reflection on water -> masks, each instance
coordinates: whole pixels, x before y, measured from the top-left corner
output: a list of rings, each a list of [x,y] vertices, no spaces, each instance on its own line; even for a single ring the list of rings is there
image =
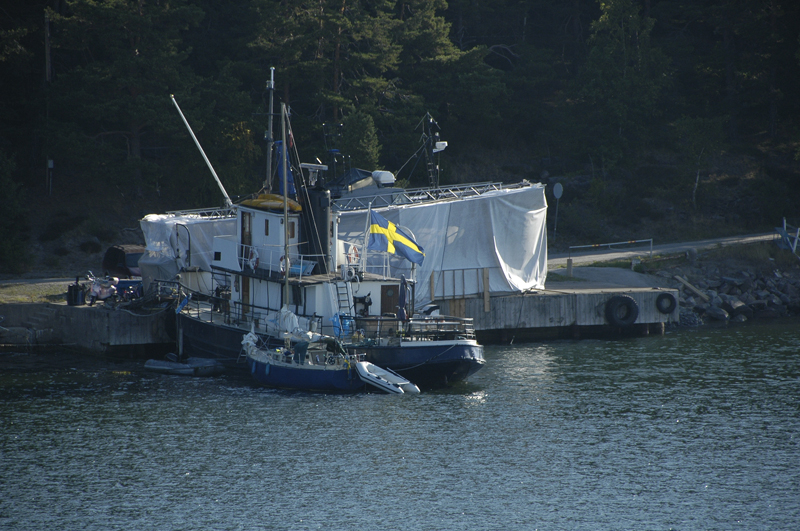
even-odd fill
[[[79,359],[58,362],[56,369],[1,359],[5,368],[0,374],[0,527],[7,529],[378,529],[404,527],[426,529],[660,529],[797,528],[800,523],[800,332],[795,322],[776,325],[682,331],[664,336],[613,341],[562,341],[486,347],[487,366],[468,382],[447,390],[401,397],[380,395],[332,396],[276,391],[254,386],[244,375],[197,379],[146,374],[137,363],[103,365]]]

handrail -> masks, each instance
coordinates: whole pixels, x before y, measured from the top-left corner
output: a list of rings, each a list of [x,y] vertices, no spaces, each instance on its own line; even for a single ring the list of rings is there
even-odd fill
[[[435,188],[425,187],[406,189],[382,188],[380,193],[361,196],[346,196],[334,200],[334,205],[341,211],[368,209],[371,203],[372,209],[404,204],[461,199],[467,197],[479,196],[489,192],[501,190],[510,190],[530,186],[530,182],[524,180],[519,183],[505,184],[498,182],[470,183],[471,184],[442,186]]]
[[[207,322],[215,322],[217,317],[226,324],[250,323],[256,315],[259,321],[264,320],[266,325],[266,317],[270,315],[278,315],[281,310],[254,304],[244,304],[240,301],[231,301],[229,293],[227,297],[223,291],[219,296],[206,294],[194,290],[182,284],[168,281],[158,281],[160,291],[166,288],[175,293],[176,298],[179,291],[183,296],[181,302],[176,308],[176,312],[185,311],[197,319],[207,318]],[[322,317],[315,314],[310,316],[303,314],[294,314],[301,318],[316,321],[318,330],[322,329]]]
[[[236,217],[236,204],[230,207],[193,209],[183,210],[167,211],[166,214],[177,215],[195,215],[202,218],[209,218],[211,219]]]
[[[375,340],[383,338],[393,338],[397,337],[418,340],[452,339],[458,337],[466,339],[474,339],[473,319],[449,316],[422,317],[418,316],[405,320],[394,317],[380,316],[356,316],[347,318],[354,320],[356,328],[355,333],[361,338],[367,340]]]
[[[279,248],[283,246],[261,244],[263,245],[258,246],[242,244],[238,244],[241,251],[239,255],[239,265],[241,269],[250,261],[251,251],[255,251],[259,259],[259,263],[255,269],[265,269],[272,272],[283,272],[283,250],[270,249],[273,247]],[[315,265],[319,262],[310,258],[322,259],[325,256],[321,254],[309,254],[296,253],[289,256],[290,265],[289,276],[298,271],[297,277],[303,278],[306,267],[311,264]],[[269,267],[261,267],[266,263]],[[280,256],[276,261],[274,256]]]
[[[793,254],[797,255],[798,243],[800,240],[800,227],[795,227],[787,223],[785,216],[783,219],[783,227],[775,228],[778,232],[782,245],[791,250]],[[796,233],[794,235],[790,234],[791,229]]]
[[[653,249],[653,240],[651,237],[650,239],[634,240],[619,242],[606,243],[586,245],[574,246],[569,246],[569,253],[568,258],[571,258],[571,252],[573,249],[588,248],[593,248],[608,247],[611,251],[611,246],[618,245],[623,245],[634,244],[639,243],[650,242],[650,257],[652,257]]]

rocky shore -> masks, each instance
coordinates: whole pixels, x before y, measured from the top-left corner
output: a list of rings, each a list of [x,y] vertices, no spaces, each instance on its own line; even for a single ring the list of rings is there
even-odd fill
[[[695,326],[703,323],[724,321],[743,322],[753,319],[766,319],[800,315],[800,260],[793,256],[784,256],[779,259],[764,256],[747,259],[742,257],[720,258],[697,256],[696,252],[688,252],[684,264],[674,266],[659,270],[654,274],[674,280],[680,291],[679,303],[680,307],[681,325]]]

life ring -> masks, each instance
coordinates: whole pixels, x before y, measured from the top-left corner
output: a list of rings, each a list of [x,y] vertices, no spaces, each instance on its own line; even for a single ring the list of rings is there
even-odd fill
[[[675,296],[671,293],[665,292],[657,296],[656,303],[656,307],[658,311],[664,314],[671,314],[675,309],[677,304]]]
[[[284,275],[285,273],[286,268],[285,263],[285,256],[281,256],[279,260],[279,267],[281,275]]]
[[[607,302],[605,308],[605,315],[609,324],[619,327],[625,327],[633,324],[637,319],[639,311],[637,303],[632,297],[625,295],[617,295],[610,298]]]
[[[250,247],[250,250],[248,260],[248,264],[252,270],[258,269],[259,261],[259,255],[255,248]]]
[[[359,253],[357,248],[355,245],[351,245],[350,249],[347,255],[348,263],[350,264],[357,263],[359,260]]]

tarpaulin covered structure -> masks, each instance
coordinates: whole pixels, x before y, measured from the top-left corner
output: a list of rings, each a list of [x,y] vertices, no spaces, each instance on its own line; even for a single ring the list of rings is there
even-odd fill
[[[236,216],[211,216],[189,213],[173,213],[169,214],[149,214],[139,221],[146,243],[146,251],[139,261],[145,290],[154,279],[170,280],[182,270],[190,270],[210,272],[213,255],[214,236],[237,234]]]
[[[531,289],[543,289],[547,272],[547,240],[545,187],[539,183],[520,188],[495,190],[478,196],[379,209],[380,214],[400,227],[409,230],[413,238],[425,251],[424,262],[416,268],[415,306],[419,307],[437,299],[475,296],[484,293],[488,277],[488,291],[493,294],[520,292]],[[360,245],[364,242],[368,210],[340,212],[338,235],[340,239]],[[391,276],[399,278],[402,273],[411,278],[412,263],[397,256],[392,256],[389,262]],[[374,273],[383,258],[370,251],[367,261],[367,270]]]

